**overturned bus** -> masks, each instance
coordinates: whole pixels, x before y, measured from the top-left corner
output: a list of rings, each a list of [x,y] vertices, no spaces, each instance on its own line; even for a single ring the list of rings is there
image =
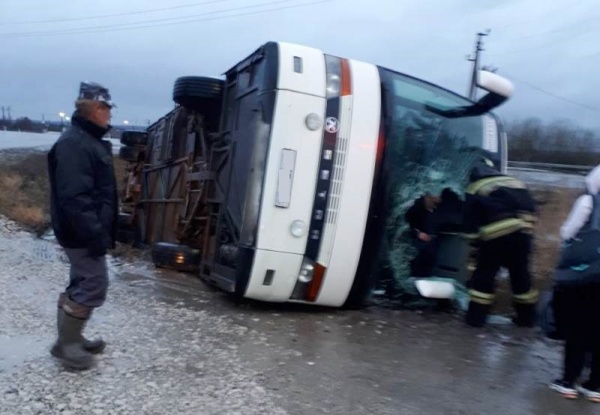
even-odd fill
[[[488,93],[476,103],[433,84],[372,64],[328,55],[317,49],[293,44],[269,42],[226,72],[225,80],[192,76],[177,78],[173,89],[174,109],[142,132],[123,132],[120,156],[128,161],[128,177],[121,204],[119,239],[151,246],[154,264],[197,273],[204,280],[241,297],[273,302],[299,302],[327,306],[360,306],[367,298],[383,267],[399,275],[406,272],[407,251],[397,239],[405,229],[403,214],[412,201],[425,191],[436,192],[447,186],[463,193],[469,164],[484,150],[503,171],[506,167],[506,137],[500,121],[490,110],[505,101],[513,91],[511,83],[492,73],[480,71],[477,85]],[[438,264],[439,274],[456,275],[462,273],[460,264]],[[445,253],[445,261],[456,261],[456,255]],[[455,250],[456,239],[447,246]]]

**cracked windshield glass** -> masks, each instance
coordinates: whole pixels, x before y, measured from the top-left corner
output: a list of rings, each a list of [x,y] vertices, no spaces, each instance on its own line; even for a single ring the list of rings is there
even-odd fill
[[[386,222],[380,247],[378,270],[379,278],[377,293],[396,306],[419,306],[428,301],[417,295],[410,263],[415,260],[417,250],[405,215],[416,200],[427,194],[440,195],[444,189],[449,189],[463,199],[470,169],[476,158],[484,153],[499,163],[499,143],[495,119],[490,115],[450,118],[432,109],[439,108],[451,110],[470,106],[472,103],[452,93],[424,82],[393,72],[381,69],[384,99],[384,122],[386,141],[383,157],[383,175],[385,182],[385,207]]]

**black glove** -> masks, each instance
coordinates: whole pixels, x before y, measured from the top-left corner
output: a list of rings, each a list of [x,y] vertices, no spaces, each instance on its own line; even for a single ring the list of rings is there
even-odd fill
[[[88,247],[88,251],[91,257],[100,257],[106,255],[107,251],[107,247],[106,245],[105,238],[104,237],[100,237],[93,240],[92,241]]]

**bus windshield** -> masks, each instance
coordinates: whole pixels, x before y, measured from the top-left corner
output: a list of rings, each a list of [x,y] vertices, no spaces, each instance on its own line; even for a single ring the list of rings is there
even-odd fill
[[[411,275],[410,263],[416,253],[405,218],[405,213],[417,199],[427,193],[438,195],[446,188],[451,189],[462,198],[472,163],[486,150],[486,155],[499,165],[500,159],[499,131],[495,118],[489,114],[473,116],[446,117],[443,111],[435,111],[435,107],[450,111],[471,106],[473,102],[434,85],[394,72],[380,68],[383,92],[383,119],[385,142],[382,164],[382,178],[385,183],[385,230],[381,246],[379,270],[380,281],[388,294],[392,291],[406,299],[406,291],[414,291],[414,285],[406,279]]]

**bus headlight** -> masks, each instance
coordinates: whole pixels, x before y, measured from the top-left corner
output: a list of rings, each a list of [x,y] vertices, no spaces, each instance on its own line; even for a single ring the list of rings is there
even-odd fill
[[[312,262],[312,261],[305,259],[300,270],[300,273],[298,277],[298,281],[302,283],[308,283],[312,281],[314,272],[314,266]]]
[[[327,98],[335,97],[340,94],[341,84],[341,78],[338,74],[332,73],[328,73],[326,77],[326,94]]]
[[[322,126],[322,121],[321,117],[317,114],[313,113],[311,113],[306,116],[305,121],[306,126],[309,130],[314,131],[319,130]]]
[[[301,220],[294,220],[290,226],[290,231],[293,236],[298,238],[302,237],[306,235],[307,227],[306,223]]]

